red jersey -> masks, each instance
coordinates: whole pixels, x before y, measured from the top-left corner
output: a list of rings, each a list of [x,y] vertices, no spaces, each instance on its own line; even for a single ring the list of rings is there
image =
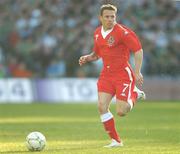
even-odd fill
[[[138,38],[134,32],[128,28],[123,25],[117,24],[116,23],[112,30],[104,39],[101,32],[102,26],[100,26],[95,30],[94,37],[94,46],[93,50],[98,56],[102,58],[104,67],[104,69],[108,69],[107,68],[114,72],[119,71],[123,69],[127,66],[129,66],[129,62],[130,51],[135,52],[136,52],[142,48],[141,44]]]

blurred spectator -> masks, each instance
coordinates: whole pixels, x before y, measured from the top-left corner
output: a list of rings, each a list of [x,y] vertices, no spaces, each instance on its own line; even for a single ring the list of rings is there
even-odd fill
[[[55,59],[53,59],[48,66],[46,72],[46,76],[49,77],[64,77],[66,72],[66,68],[65,64],[63,60],[59,61]]]
[[[12,75],[13,77],[22,78],[29,78],[33,77],[33,73],[29,70],[27,68],[26,63],[25,63],[21,61],[21,62],[18,63],[14,69],[13,68]]]

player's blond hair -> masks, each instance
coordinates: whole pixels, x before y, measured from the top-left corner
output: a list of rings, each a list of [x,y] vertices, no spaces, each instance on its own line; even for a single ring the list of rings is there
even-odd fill
[[[116,14],[117,12],[117,7],[111,4],[105,4],[101,6],[100,11],[100,15],[102,16],[103,15],[103,11],[106,10],[111,10],[115,11]]]

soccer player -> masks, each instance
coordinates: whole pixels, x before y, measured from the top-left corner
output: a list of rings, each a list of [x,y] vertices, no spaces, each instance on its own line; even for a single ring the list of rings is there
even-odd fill
[[[137,88],[136,89],[135,82],[142,87],[143,81],[143,77],[141,73],[141,69],[143,58],[143,52],[141,44],[136,35],[132,30],[123,25],[116,23],[117,7],[111,4],[101,5],[100,12],[100,20],[102,25],[98,27],[95,31],[94,36],[94,46],[93,50],[90,54],[86,55],[80,57],[79,62],[80,66],[88,62],[97,60],[101,58],[103,62],[103,68],[100,74],[97,85],[98,89],[98,108],[100,115],[100,117],[106,131],[109,135],[112,141],[106,147],[114,147],[123,146],[122,141],[116,130],[113,116],[109,109],[110,103],[113,97],[116,96],[116,108],[118,116],[125,116],[133,107],[135,103],[138,98],[145,98],[145,93]],[[129,61],[130,51],[134,52],[135,67],[133,71],[128,61]]]

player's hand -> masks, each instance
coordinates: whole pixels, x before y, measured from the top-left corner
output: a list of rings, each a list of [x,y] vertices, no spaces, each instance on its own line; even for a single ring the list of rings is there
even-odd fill
[[[144,85],[143,84],[143,75],[140,73],[135,73],[136,83],[140,86]]]
[[[81,56],[79,59],[79,65],[81,66],[87,62],[88,62],[88,55],[84,55],[86,56]]]

